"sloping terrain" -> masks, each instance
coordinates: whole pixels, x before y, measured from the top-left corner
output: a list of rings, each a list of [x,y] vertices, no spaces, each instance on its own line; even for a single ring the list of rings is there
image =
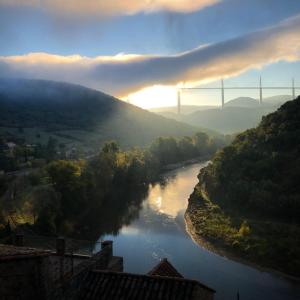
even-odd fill
[[[177,107],[151,109],[158,114],[168,118],[173,119],[195,126],[209,130],[216,131],[225,134],[237,133],[257,126],[261,120],[261,118],[269,113],[273,112],[282,104],[291,99],[291,96],[287,95],[277,95],[279,96],[265,97],[261,106],[258,100],[250,97],[239,97],[226,102],[224,109],[212,106],[194,106],[182,105],[181,114],[177,114]]]
[[[275,110],[276,108],[272,106],[255,107],[251,108],[247,107],[228,107],[226,105],[224,109],[213,109],[202,111],[195,112],[184,117],[179,120],[190,124],[194,126],[204,127],[213,130],[218,131],[224,134],[230,134],[240,132],[253,127],[257,126],[257,125],[263,116]]]
[[[300,168],[300,96],[298,98],[283,105],[275,112],[264,117],[257,128],[250,129],[236,136],[232,143],[217,153],[207,167],[203,168],[198,176],[199,182],[190,198],[186,218],[193,233],[199,240],[204,239],[211,243],[216,248],[262,265],[277,269],[299,277],[300,263],[300,188],[299,184]]]
[[[122,146],[145,145],[158,136],[179,136],[190,135],[198,131],[195,127],[162,117],[126,103],[106,94],[80,86],[66,83],[37,80],[9,79],[0,79],[0,134],[12,134],[31,142],[42,142],[50,136],[57,138],[60,142],[93,146],[99,146],[103,141],[116,139]]]

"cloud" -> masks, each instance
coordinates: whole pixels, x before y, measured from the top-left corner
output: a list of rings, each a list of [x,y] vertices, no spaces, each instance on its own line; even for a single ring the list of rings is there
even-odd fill
[[[149,13],[162,10],[167,11],[187,13],[199,10],[222,1],[223,0],[143,0],[84,0],[86,1],[78,0],[4,0],[0,0],[0,5],[13,6],[29,6],[48,11],[52,11],[57,13],[83,15],[96,15],[107,16],[130,15],[140,12]]]
[[[102,56],[91,58],[77,55],[69,56],[62,56],[43,53],[35,53],[17,56],[0,57],[0,77],[13,77],[36,78],[72,82],[98,89],[116,96],[125,96],[149,86],[158,85],[174,85],[184,82],[192,84],[196,82],[204,82],[224,77],[234,76],[246,71],[251,68],[258,68],[281,60],[290,61],[300,60],[300,15],[280,23],[278,26],[271,27],[240,37],[219,43],[208,45],[182,53],[168,56],[150,55],[130,55]]]

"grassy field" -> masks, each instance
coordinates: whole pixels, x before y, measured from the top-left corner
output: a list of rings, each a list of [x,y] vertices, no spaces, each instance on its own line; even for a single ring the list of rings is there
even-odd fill
[[[14,141],[15,138],[23,140],[29,144],[37,144],[46,145],[50,137],[54,138],[57,142],[59,146],[61,144],[65,145],[66,149],[70,149],[73,147],[78,148],[78,147],[86,151],[99,149],[102,141],[106,138],[101,132],[80,130],[67,130],[51,131],[47,131],[42,128],[37,127],[29,128],[22,128],[22,132],[18,128],[6,127],[0,127],[0,136],[4,136],[8,141],[9,139],[10,135]]]
[[[206,195],[202,193],[198,185],[189,200],[189,205],[186,214],[187,225],[195,240],[205,246],[220,253],[242,259],[260,266],[274,269],[293,276],[300,277],[300,230],[299,226],[270,220],[255,219],[240,215],[238,212],[225,210],[208,199]]]
[[[22,133],[18,128],[8,127],[0,127],[0,135],[7,136],[11,135],[11,136],[26,140],[26,142],[33,144],[37,144],[38,143],[42,144],[46,144],[50,136],[58,140],[59,143],[63,143],[68,144],[72,142],[73,141],[71,137],[66,137],[60,136],[60,131],[58,135],[56,135],[56,132],[48,132],[44,130],[41,128],[35,127],[37,128],[22,128]]]

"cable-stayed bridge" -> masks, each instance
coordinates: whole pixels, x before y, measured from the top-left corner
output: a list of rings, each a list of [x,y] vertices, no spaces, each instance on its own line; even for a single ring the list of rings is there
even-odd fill
[[[222,78],[219,87],[183,87],[177,88],[177,113],[180,114],[181,112],[182,98],[182,94],[184,91],[193,90],[203,90],[201,91],[210,90],[219,91],[220,93],[220,107],[224,109],[225,101],[225,91],[228,90],[257,90],[259,97],[259,102],[262,106],[263,100],[263,91],[266,90],[287,90],[291,92],[292,99],[296,98],[296,90],[300,90],[300,86],[295,86],[295,82],[294,77],[291,81],[291,85],[289,86],[263,86],[261,77],[260,76],[258,86],[226,86],[224,85],[224,81]]]

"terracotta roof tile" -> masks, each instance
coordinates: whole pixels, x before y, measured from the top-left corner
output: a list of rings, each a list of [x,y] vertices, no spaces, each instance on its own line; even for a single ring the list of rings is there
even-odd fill
[[[162,259],[160,263],[153,268],[149,273],[148,271],[148,275],[158,276],[162,276],[175,277],[183,278],[183,277],[175,268],[165,257],[164,259]]]
[[[142,275],[104,271],[91,271],[86,278],[79,294],[79,299],[84,300],[142,300],[190,300],[196,288],[203,288],[212,293],[215,291],[193,280],[188,280],[183,278]]]

